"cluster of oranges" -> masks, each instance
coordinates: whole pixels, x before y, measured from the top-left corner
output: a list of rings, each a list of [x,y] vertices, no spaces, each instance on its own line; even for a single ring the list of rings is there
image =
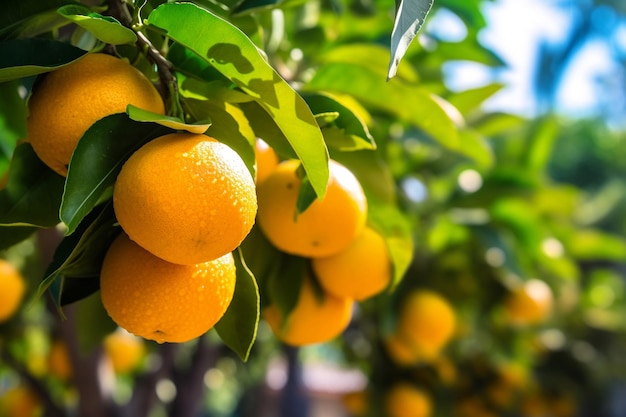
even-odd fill
[[[302,181],[299,173],[300,163],[296,160],[286,160],[279,163],[277,158],[264,157],[265,166],[258,171],[264,174],[257,178],[258,208],[258,225],[271,244],[284,253],[306,258],[310,267],[306,269],[302,281],[297,301],[293,310],[286,314],[274,303],[264,309],[264,316],[277,337],[285,343],[296,346],[325,342],[339,335],[348,325],[351,319],[354,303],[371,297],[383,291],[390,283],[392,271],[389,254],[384,238],[367,224],[367,200],[359,181],[349,169],[334,160],[329,161],[329,181],[324,198],[315,200],[307,209],[300,213],[295,212]],[[260,139],[257,143],[257,155],[264,155],[270,151]],[[297,278],[280,277],[285,280]]]
[[[257,206],[254,180],[242,159],[228,146],[206,135],[187,133],[173,133],[152,140],[133,153],[123,166],[116,180],[113,193],[114,211],[122,231],[108,250],[102,266],[100,284],[103,305],[113,320],[131,333],[160,342],[185,342],[203,334],[223,316],[233,296],[236,272],[232,252],[244,239],[254,224]],[[73,152],[79,140],[90,126],[107,115],[125,112],[128,104],[156,113],[165,114],[165,107],[160,94],[148,78],[125,60],[101,53],[90,53],[78,60],[48,74],[36,85],[30,98],[27,125],[28,140],[41,160],[60,175],[67,175]]]

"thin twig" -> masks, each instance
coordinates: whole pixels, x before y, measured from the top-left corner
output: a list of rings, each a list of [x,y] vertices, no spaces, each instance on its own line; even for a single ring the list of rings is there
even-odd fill
[[[168,105],[170,115],[178,117],[184,120],[184,116],[182,112],[182,107],[179,103],[178,90],[178,86],[171,62],[169,62],[153,44],[143,32],[135,30],[137,38],[136,45],[140,52],[145,55],[150,62],[155,65],[159,77],[161,94],[165,97]],[[107,0],[109,14],[125,26],[134,30],[133,25],[133,18],[124,0]]]

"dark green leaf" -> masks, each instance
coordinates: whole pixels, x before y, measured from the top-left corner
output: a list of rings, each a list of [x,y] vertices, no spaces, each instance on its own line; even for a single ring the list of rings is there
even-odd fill
[[[236,27],[210,12],[190,3],[160,5],[148,18],[149,23],[166,31],[169,37],[192,50],[208,62],[245,92],[254,98],[275,121],[302,161],[314,189],[320,197],[324,195],[328,178],[327,152],[322,135],[306,102],[276,72],[265,60],[254,43]]]
[[[51,71],[78,59],[88,52],[66,43],[47,39],[18,39],[0,43],[0,82],[18,79]]]
[[[291,255],[284,253],[280,253],[280,258],[276,260],[275,268],[269,278],[269,282],[267,282],[267,293],[271,303],[277,306],[283,317],[287,317],[295,307],[298,301],[301,287],[306,273],[307,263],[307,259]]]
[[[109,187],[113,185],[123,164],[130,155],[142,145],[155,138],[172,132],[173,131],[157,124],[133,121],[125,114],[113,114],[98,121],[88,129],[78,143],[69,165],[67,179],[60,211],[60,217],[67,227],[67,234],[72,234],[82,220],[100,200]]]
[[[26,226],[0,226],[0,251],[7,249],[12,246],[28,238],[39,229],[38,227]]]
[[[225,314],[215,326],[215,328],[223,342],[239,355],[242,360],[246,361],[249,357],[250,351],[256,338],[257,329],[260,316],[260,303],[259,290],[254,276],[246,264],[241,250],[237,250],[233,255],[235,259],[237,271],[237,277],[234,296]]]
[[[136,42],[137,37],[131,29],[125,27],[117,20],[109,16],[104,16],[93,12],[87,7],[79,5],[67,5],[58,9],[58,13],[67,19],[91,33],[98,39],[105,43],[114,45],[129,44]]]
[[[39,297],[49,288],[58,308],[65,300],[76,301],[78,297],[88,295],[93,287],[93,282],[87,282],[80,288],[70,287],[71,293],[66,296],[63,293],[65,289],[61,279],[82,279],[90,281],[99,277],[102,261],[111,243],[121,231],[117,226],[112,203],[110,201],[98,209],[91,212],[80,224],[74,233],[65,237],[57,247],[52,260],[46,271],[44,279],[39,286],[38,291]]]
[[[29,143],[22,143],[16,148],[10,165],[8,182],[6,188],[0,191],[0,224],[7,225],[31,225],[43,227],[51,227],[59,224],[59,211],[65,178],[56,173],[46,166],[37,156]]]
[[[67,21],[59,16],[56,11],[59,7],[69,4],[75,4],[77,1],[67,0],[21,0],[17,1],[6,1],[0,2],[0,39],[9,39],[19,37],[33,37],[68,23]]]
[[[396,15],[392,33],[390,49],[392,53],[392,57],[389,64],[388,79],[395,76],[400,61],[411,43],[422,26],[428,13],[432,6],[434,0],[397,0]]]

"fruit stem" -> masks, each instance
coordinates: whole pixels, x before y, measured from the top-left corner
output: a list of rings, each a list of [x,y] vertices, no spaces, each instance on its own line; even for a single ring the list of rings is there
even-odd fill
[[[160,83],[160,89],[162,94],[166,99],[168,111],[168,115],[176,117],[185,120],[184,113],[179,97],[177,80],[174,74],[172,64],[165,57],[152,43],[144,33],[140,31],[141,25],[134,25],[132,16],[124,0],[107,0],[109,14],[117,19],[125,26],[134,31],[137,37],[136,46],[156,68]]]

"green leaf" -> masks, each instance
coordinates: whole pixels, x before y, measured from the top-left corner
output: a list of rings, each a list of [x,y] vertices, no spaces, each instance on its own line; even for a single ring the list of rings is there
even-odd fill
[[[51,227],[59,224],[59,210],[65,179],[46,166],[37,156],[29,143],[22,143],[16,148],[10,166],[7,187],[0,192],[0,225],[13,225],[17,226],[32,225],[42,227]]]
[[[239,105],[245,114],[248,121],[252,129],[256,135],[266,141],[276,152],[280,157],[287,159],[297,159],[298,157],[291,145],[283,133],[268,113],[264,111],[258,103],[254,102],[250,103],[243,103]]]
[[[257,13],[278,8],[284,9],[287,7],[293,7],[305,3],[307,0],[244,0],[237,4],[237,6],[231,11],[235,15],[241,15]]]
[[[595,261],[602,260],[608,260],[623,261],[626,257],[626,240],[622,237],[594,229],[584,229],[573,232],[564,243],[573,257],[579,260],[591,260]]]
[[[459,152],[475,161],[479,166],[481,168],[486,169],[492,167],[495,161],[493,150],[483,136],[472,130],[464,129],[459,132],[461,146]]]
[[[68,44],[54,40],[44,39],[18,39],[5,42],[0,42],[0,82],[8,81],[44,73],[54,70],[70,63],[80,58],[88,52]]]
[[[22,0],[18,1],[5,1],[0,3],[0,39],[10,39],[19,37],[24,38],[30,38],[69,23],[58,15],[56,11],[58,7],[77,2],[70,0]]]
[[[7,249],[16,244],[28,238],[39,229],[38,227],[28,226],[0,226],[0,251]]]
[[[99,277],[102,261],[111,243],[120,232],[114,213],[112,202],[108,202],[90,213],[81,223],[74,233],[65,237],[57,247],[52,260],[46,271],[44,280],[39,285],[37,295],[41,296],[49,288],[53,299],[59,308],[67,302],[77,301],[81,297],[88,296],[94,288],[93,279]],[[77,280],[81,279],[87,281],[82,284],[72,282],[68,295],[64,295],[65,287],[62,281],[70,278]]]
[[[139,108],[132,105],[127,105],[127,113],[131,120],[142,122],[152,122],[174,130],[184,130],[191,133],[198,134],[204,134],[211,125],[211,123],[186,124],[181,120],[175,117],[163,115]]]
[[[375,149],[376,145],[365,123],[356,113],[329,94],[318,93],[316,94],[306,94],[303,96],[309,105],[314,114],[326,114],[339,115],[330,120],[326,121],[327,125],[322,127],[322,130],[327,146],[344,151],[349,151],[363,149]]]
[[[118,326],[110,317],[107,313],[102,303],[101,298],[99,293],[96,293],[84,298],[76,306],[76,331],[79,351],[83,354],[88,354],[101,345],[104,337],[116,330]],[[85,280],[68,279],[67,281],[84,283]],[[99,279],[94,279],[94,284],[99,283]]]
[[[483,102],[504,88],[504,85],[500,83],[492,83],[477,88],[469,89],[454,93],[446,99],[453,105],[465,116],[475,110],[479,109]]]
[[[382,110],[416,126],[442,145],[450,149],[456,150],[459,146],[459,139],[455,124],[431,93],[424,89],[411,84],[405,84],[397,80],[386,81],[367,68],[360,65],[345,63],[328,63],[319,68],[310,82],[304,86],[305,91],[325,91],[348,94],[356,98],[362,103],[375,109]]]
[[[233,298],[225,314],[215,326],[215,328],[223,342],[239,355],[243,362],[247,360],[256,337],[258,325],[260,317],[260,301],[259,290],[254,276],[246,264],[241,250],[237,250],[233,255],[236,263],[237,276],[235,290]]]
[[[389,64],[388,77],[389,80],[395,76],[400,61],[411,43],[422,26],[428,13],[432,6],[434,0],[396,0],[396,15],[391,38],[391,45],[392,57]]]
[[[349,44],[336,46],[321,55],[318,59],[321,63],[340,63],[353,64],[361,66],[376,74],[381,80],[388,75],[388,66],[391,59],[391,55],[388,49],[383,46],[372,43],[349,43]],[[416,83],[419,79],[419,75],[415,69],[410,65],[406,65],[397,68],[396,79],[410,83]]]
[[[331,157],[346,166],[357,178],[363,187],[368,203],[368,224],[380,233],[385,238],[392,262],[394,271],[391,288],[398,284],[403,277],[414,256],[414,251],[412,226],[405,214],[400,211],[396,202],[396,191],[394,179],[384,161],[373,151],[362,151],[345,153],[341,152],[331,153]]]
[[[313,115],[303,99],[278,74],[265,60],[253,42],[236,27],[210,12],[190,3],[162,4],[148,16],[148,23],[164,30],[170,38],[187,47],[208,62],[245,92],[254,98],[273,119],[302,161],[305,169],[318,196],[324,196],[329,175],[327,150],[321,133]]]
[[[125,114],[121,113],[108,116],[98,121],[88,129],[78,143],[70,161],[60,212],[60,217],[67,227],[67,234],[73,233],[84,217],[98,204],[105,193],[114,183],[123,164],[134,151],[152,139],[172,132],[173,131],[157,124],[133,121]]]
[[[105,43],[114,45],[131,44],[137,41],[137,35],[130,29],[124,26],[117,20],[109,16],[103,16],[97,13],[93,12],[87,7],[80,5],[67,5],[58,9],[58,13],[62,16],[91,33],[98,39]]]

